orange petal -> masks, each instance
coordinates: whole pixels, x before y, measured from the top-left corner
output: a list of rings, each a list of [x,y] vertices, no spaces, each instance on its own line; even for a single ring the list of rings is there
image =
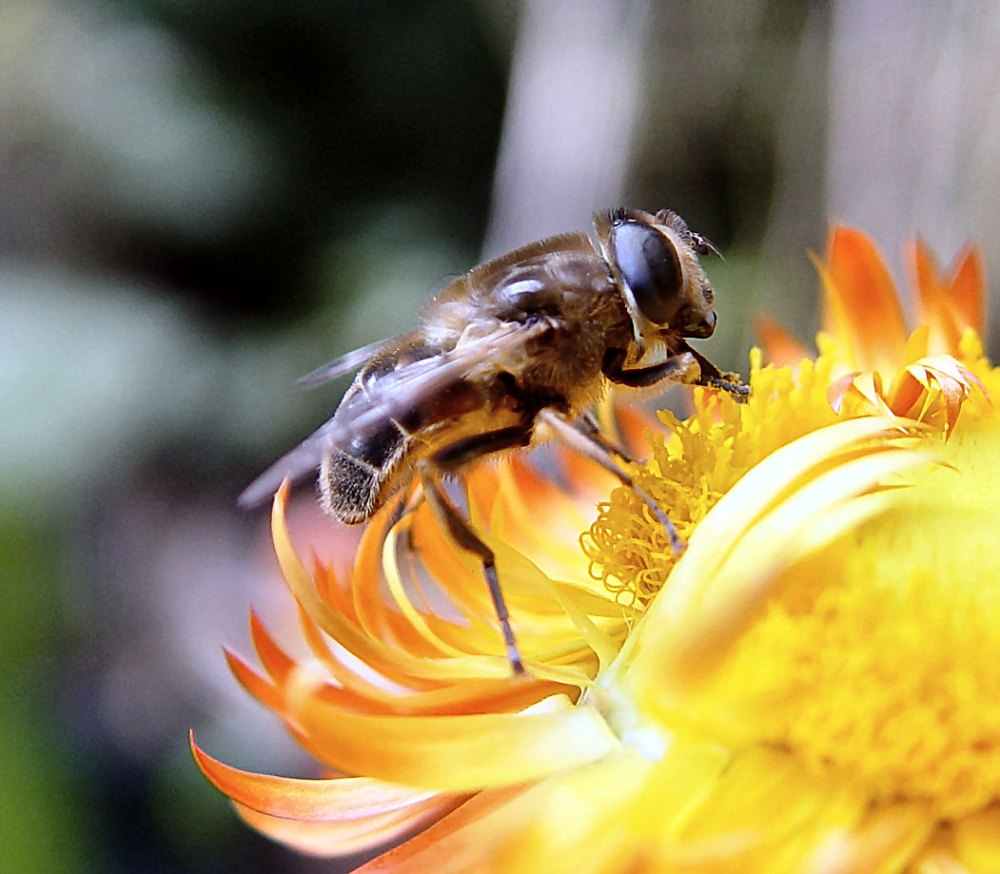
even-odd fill
[[[388,784],[365,778],[295,779],[255,773],[228,766],[205,753],[197,744],[192,733],[190,743],[196,763],[211,783],[234,801],[241,816],[266,834],[305,852],[321,855],[345,855],[381,845],[448,813],[465,799],[465,795],[447,795]]]
[[[250,614],[250,631],[255,650],[261,663],[274,682],[279,685],[283,683],[296,662],[281,649],[263,624],[256,612],[251,609]]]
[[[423,874],[429,870],[439,874],[464,874],[464,872],[488,870],[484,856],[483,837],[496,833],[496,822],[507,823],[517,806],[517,798],[526,791],[525,787],[506,787],[486,791],[476,795],[452,813],[400,846],[380,856],[358,870],[358,874],[380,874],[385,871],[394,874]]]
[[[931,329],[931,352],[957,354],[962,333],[969,327],[981,334],[984,328],[984,277],[981,255],[976,247],[967,247],[958,256],[947,281],[942,281],[936,261],[923,242],[918,239],[910,249],[910,258],[913,264],[920,304],[920,317]]]
[[[234,802],[235,810],[246,823],[266,836],[300,853],[320,857],[341,857],[370,852],[393,844],[440,818],[454,808],[458,802],[446,796],[443,800],[428,802],[425,807],[399,812],[393,812],[361,821],[347,821],[310,822],[271,817]]]
[[[258,617],[252,611],[251,616],[251,632],[255,648],[262,664],[279,687],[285,684],[297,664],[277,644]],[[380,706],[378,697],[373,700],[352,690],[326,683],[319,692],[324,700],[342,707],[362,712],[376,713],[385,712],[387,708]],[[230,656],[230,667],[245,686],[244,678],[250,669],[239,663],[235,656]],[[284,713],[285,697],[278,695],[279,704],[274,708],[280,713]],[[258,684],[261,678],[256,678]]]
[[[322,561],[317,555],[312,556],[313,577],[318,596],[336,610],[356,622],[357,618],[354,608],[350,574],[339,574],[329,563]]]
[[[638,404],[620,402],[612,404],[612,411],[619,443],[628,451],[633,458],[642,459],[649,454],[651,447],[649,436],[650,429],[659,430],[658,421]],[[589,464],[587,469],[592,477],[599,477],[603,495],[606,496],[608,485],[617,485],[617,481],[595,465]],[[563,455],[570,455],[579,458],[577,453],[564,452]]]
[[[400,682],[411,685],[422,682],[430,684],[434,680],[451,680],[463,676],[507,676],[510,668],[502,658],[483,656],[465,656],[454,659],[421,658],[397,647],[391,647],[367,633],[320,598],[311,576],[302,564],[291,542],[284,515],[288,492],[287,482],[276,494],[272,516],[272,537],[283,576],[296,600],[319,628],[375,671],[390,680],[399,678]]]
[[[877,369],[891,371],[898,362],[906,343],[907,332],[895,287],[881,256],[869,237],[856,229],[836,225],[830,235],[825,266],[818,264],[825,291],[824,326],[847,344],[852,353],[853,362],[861,369]]]
[[[922,240],[918,238],[909,247],[909,256],[913,265],[919,306],[919,321],[927,327],[930,333],[930,348],[936,351],[948,351],[957,349],[960,335],[946,291],[939,277],[939,268],[932,254]]]
[[[972,327],[981,337],[986,325],[985,297],[986,282],[982,254],[977,247],[970,246],[963,250],[958,256],[956,265],[951,272],[949,283],[951,301],[953,305],[957,323],[960,328]]]
[[[267,815],[290,819],[318,821],[362,819],[419,804],[438,795],[431,791],[390,784],[367,778],[293,779],[241,770],[223,763],[201,750],[191,731],[190,744],[196,763],[212,784],[231,799]]]
[[[273,711],[279,714],[283,712],[284,700],[279,690],[270,682],[255,671],[244,661],[230,650],[226,648],[224,652],[229,668],[239,683],[258,701]]]
[[[478,518],[487,519],[489,534],[516,545],[519,551],[539,565],[550,578],[587,578],[587,561],[577,542],[580,532],[588,527],[598,501],[606,496],[612,487],[607,474],[591,462],[578,467],[566,467],[579,459],[569,459],[569,453],[553,447],[550,455],[561,475],[553,476],[551,469],[545,474],[522,456],[513,456],[500,472],[496,499],[489,513],[479,511]],[[539,511],[544,511],[547,523],[544,527],[537,524]],[[470,493],[470,505],[477,506]],[[599,471],[597,476],[592,476],[594,467]]]
[[[354,612],[361,629],[370,637],[423,657],[431,657],[441,654],[432,647],[427,646],[426,642],[398,612],[392,609],[383,596],[382,559],[385,541],[390,532],[388,523],[378,524],[370,523],[359,543],[352,572],[352,596]]]
[[[781,366],[790,366],[797,365],[802,359],[812,357],[805,346],[782,324],[771,316],[762,313],[757,315],[754,320],[754,329],[757,336],[760,340],[765,358],[768,362]]]

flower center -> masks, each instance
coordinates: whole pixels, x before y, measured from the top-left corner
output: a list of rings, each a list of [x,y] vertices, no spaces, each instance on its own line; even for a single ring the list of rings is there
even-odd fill
[[[819,775],[857,783],[875,803],[907,798],[931,804],[941,816],[957,816],[1000,799],[1000,556],[996,528],[1000,513],[1000,414],[978,390],[969,395],[944,450],[947,465],[916,467],[900,479],[888,509],[783,571],[762,614],[735,643],[707,696],[686,704],[673,716],[717,732],[724,745],[761,744],[787,749]],[[844,416],[832,411],[828,399],[835,350],[830,344],[816,362],[804,361],[797,372],[753,363],[749,404],[698,402],[695,415],[683,422],[668,414],[661,416],[673,433],[655,444],[652,458],[636,478],[667,510],[685,537],[749,469],[777,449]],[[615,492],[583,542],[595,576],[645,607],[667,579],[675,561],[660,527],[627,489]],[[972,365],[990,394],[1000,394],[999,373],[975,356]]]
[[[925,468],[907,476],[911,488],[901,490],[892,509],[855,532],[851,537],[790,570],[777,599],[739,647],[727,685],[755,716],[747,726],[761,740],[785,744],[817,771],[860,779],[872,798],[883,802],[901,798],[929,800],[943,816],[958,816],[1000,798],[1000,551],[996,547],[996,520],[1000,518],[1000,492],[995,483],[1000,466],[1000,415],[992,413],[959,427],[946,451],[952,467]]]
[[[650,460],[634,473],[637,483],[667,511],[683,540],[687,540],[699,522],[748,469],[777,448],[804,434],[838,420],[827,399],[833,357],[803,361],[795,375],[786,367],[762,366],[759,350],[751,352],[750,397],[745,405],[714,394],[699,394],[694,415],[682,421],[667,410],[658,416],[669,431],[669,438],[654,432]],[[619,488],[600,506],[597,520],[580,540],[590,563],[591,575],[627,603],[646,606],[662,586],[677,560],[665,531],[631,489]]]

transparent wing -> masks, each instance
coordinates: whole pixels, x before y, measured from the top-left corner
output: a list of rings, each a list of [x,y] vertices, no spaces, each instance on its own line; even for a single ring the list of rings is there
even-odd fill
[[[387,419],[402,418],[425,398],[471,375],[474,371],[503,356],[523,349],[525,343],[547,330],[545,323],[531,326],[520,325],[504,328],[441,355],[416,361],[379,377],[374,383],[352,394],[345,400],[332,418],[256,478],[238,498],[240,506],[251,507],[269,499],[285,479],[297,480],[318,468],[324,459],[338,449],[346,449],[355,437],[363,436]]]
[[[238,496],[237,503],[244,508],[250,508],[262,503],[271,497],[286,478],[295,481],[319,466],[323,459],[331,450],[332,445],[327,436],[332,430],[336,416],[328,421],[309,437],[263,472]]]
[[[390,339],[376,341],[340,356],[324,364],[296,380],[296,385],[304,387],[313,387],[355,370],[371,359],[381,350],[398,344],[406,334]]]

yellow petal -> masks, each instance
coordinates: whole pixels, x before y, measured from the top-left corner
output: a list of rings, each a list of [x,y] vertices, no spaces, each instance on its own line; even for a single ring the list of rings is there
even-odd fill
[[[864,819],[850,827],[831,831],[811,855],[803,869],[824,874],[863,874],[867,872],[890,874],[907,869],[907,863],[914,858],[936,826],[936,820],[926,806],[915,803],[893,805],[872,811]]]
[[[888,476],[911,467],[928,463],[929,456],[912,448],[900,448],[888,439],[896,427],[882,418],[851,420],[818,430],[778,450],[749,472],[713,509],[698,528],[681,562],[623,649],[619,662],[630,676],[633,690],[640,695],[642,688],[658,699],[691,693],[710,679],[742,632],[755,620],[784,568],[836,538],[884,505],[880,499],[867,500],[846,512],[837,508],[872,490]]]
[[[463,874],[474,871],[486,874],[499,868],[489,852],[489,842],[494,836],[506,834],[512,819],[516,820],[520,809],[519,800],[526,790],[523,786],[483,791],[477,794],[455,811],[405,843],[371,861],[358,870],[357,874],[376,874],[381,871],[396,874],[424,874],[430,870],[438,874]]]
[[[449,716],[384,717],[353,713],[328,705],[309,692],[307,680],[301,693],[293,691],[288,713],[307,740],[311,752],[338,770],[350,774],[362,774],[385,781],[452,792],[464,792],[533,780],[599,759],[619,746],[617,739],[594,708],[575,708],[566,696],[555,696],[518,714],[480,714]]]

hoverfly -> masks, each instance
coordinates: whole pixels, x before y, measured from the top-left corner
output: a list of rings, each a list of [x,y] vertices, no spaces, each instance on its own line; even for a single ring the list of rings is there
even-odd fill
[[[601,435],[589,410],[611,384],[641,389],[667,380],[715,387],[742,398],[750,391],[734,374],[724,374],[686,343],[688,338],[708,338],[715,329],[714,293],[698,258],[716,249],[674,212],[620,209],[595,215],[596,245],[583,233],[567,233],[532,243],[478,266],[448,284],[427,304],[415,331],[353,351],[304,377],[299,383],[316,384],[361,367],[333,417],[261,475],[241,494],[240,503],[250,506],[270,497],[285,478],[297,478],[319,467],[319,489],[324,510],[349,525],[364,522],[419,474],[424,495],[457,543],[480,557],[513,672],[524,672],[494,567],[493,553],[440,488],[440,478],[479,458],[556,437],[589,455],[635,489],[633,481],[613,457],[629,458]],[[662,521],[676,550],[682,547],[669,517],[640,490],[636,489]]]

